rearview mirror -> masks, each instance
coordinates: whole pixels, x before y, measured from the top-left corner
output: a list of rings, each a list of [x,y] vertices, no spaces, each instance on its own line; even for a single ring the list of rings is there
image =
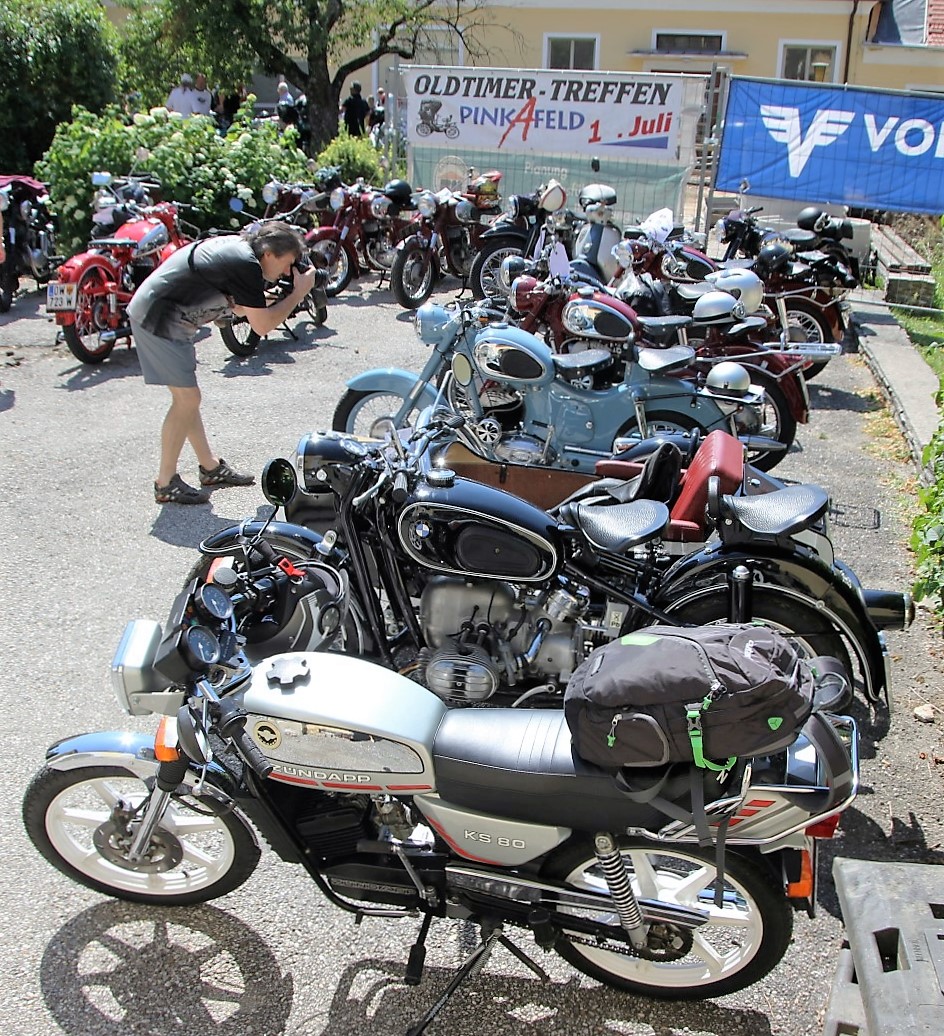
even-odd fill
[[[234,197],[229,200],[228,206],[232,212],[238,213],[242,212],[244,208],[244,203],[239,197]]]
[[[265,465],[262,475],[261,486],[264,495],[269,502],[277,507],[285,507],[294,497],[297,490],[297,479],[294,468],[291,462],[283,458],[274,458]]]

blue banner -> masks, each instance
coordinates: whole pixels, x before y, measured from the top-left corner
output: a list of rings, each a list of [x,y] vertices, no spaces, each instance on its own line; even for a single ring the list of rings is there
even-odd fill
[[[735,192],[746,178],[752,194],[817,203],[834,203],[857,207],[941,215],[944,211],[944,99],[879,90],[739,78],[732,78],[726,108],[715,188]]]

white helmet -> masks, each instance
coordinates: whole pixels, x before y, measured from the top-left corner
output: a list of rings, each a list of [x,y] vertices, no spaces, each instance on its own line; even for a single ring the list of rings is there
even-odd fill
[[[706,378],[706,385],[711,390],[732,395],[746,395],[750,390],[751,382],[749,373],[745,367],[733,361],[722,361],[712,367]]]
[[[745,315],[744,307],[742,302],[726,291],[715,290],[707,292],[699,297],[695,303],[692,315],[696,323],[705,325],[734,323],[743,319]]]
[[[765,289],[764,284],[760,277],[752,271],[744,268],[720,269],[707,275],[705,279],[711,283],[719,290],[725,291],[741,301],[746,315],[756,312],[762,304]]]

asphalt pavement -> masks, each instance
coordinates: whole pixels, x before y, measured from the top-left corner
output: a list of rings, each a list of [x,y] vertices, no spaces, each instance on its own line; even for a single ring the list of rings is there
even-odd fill
[[[23,791],[49,743],[73,733],[102,729],[153,731],[153,719],[129,719],[118,709],[109,685],[109,663],[124,625],[135,616],[163,619],[203,537],[266,506],[257,487],[217,490],[206,507],[156,506],[151,490],[166,393],[143,385],[134,350],[120,349],[100,367],[83,366],[59,343],[36,294],[26,294],[0,320],[0,701],[6,778],[0,787],[4,936],[0,943],[0,1032],[14,1036],[166,1036],[185,1032],[207,1036],[393,1036],[434,1003],[471,944],[467,927],[450,921],[433,926],[424,985],[407,987],[401,977],[416,926],[413,921],[354,921],[325,901],[306,877],[265,851],[259,869],[240,890],[204,907],[159,910],[122,904],[73,884],[43,861],[25,838],[19,813]],[[796,918],[794,940],[781,964],[762,983],[708,1003],[658,1002],[609,991],[536,950],[552,981],[545,986],[502,948],[429,1029],[429,1036],[518,1036],[522,1033],[648,1036],[812,1036],[819,1033],[843,931],[829,869],[835,855],[944,863],[943,761],[944,657],[938,629],[921,610],[912,630],[891,634],[896,709],[891,720],[855,705],[862,728],[862,788],[835,841],[823,845],[818,916]],[[811,385],[813,415],[776,473],[826,486],[836,501],[835,548],[869,586],[906,589],[911,581],[908,534],[915,503],[916,464],[886,412],[882,386],[891,386],[893,411],[906,414],[918,443],[937,426],[931,395],[918,385],[913,359],[879,309],[856,306],[860,353],[839,357]],[[346,378],[369,366],[419,367],[426,357],[405,314],[372,277],[332,304],[326,328],[300,327],[298,341],[275,333],[249,361],[230,358],[215,331],[198,345],[206,424],[215,447],[236,467],[258,472],[274,454],[290,455],[301,434],[328,425]],[[918,724],[912,712],[922,702],[937,707],[937,724]],[[197,462],[185,456],[182,474],[195,478]],[[442,298],[453,298],[458,285],[447,281]]]

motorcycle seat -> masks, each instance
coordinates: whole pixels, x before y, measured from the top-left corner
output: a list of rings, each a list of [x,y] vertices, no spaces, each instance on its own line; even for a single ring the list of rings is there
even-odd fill
[[[717,519],[726,524],[731,522],[750,533],[762,536],[787,536],[806,529],[823,517],[829,506],[829,494],[821,487],[809,484],[784,487],[768,494],[745,496],[721,496],[718,508],[719,514],[711,514],[712,520]]]
[[[593,546],[607,553],[619,554],[659,537],[669,521],[669,510],[665,503],[655,500],[640,499],[621,504],[596,504],[591,501],[579,502],[570,507],[562,508],[561,517],[578,528]]]
[[[819,235],[812,231],[805,230],[798,228],[791,228],[782,232],[781,236],[791,244],[793,245],[796,250],[801,250],[814,247],[819,239]]]
[[[637,362],[642,369],[650,373],[659,373],[687,366],[694,360],[695,352],[690,346],[671,346],[666,348],[657,349],[651,348],[640,348],[637,352]]]
[[[447,711],[437,732],[432,752],[438,796],[446,803],[504,817],[581,830],[598,830],[629,825],[661,828],[666,818],[650,805],[632,802],[620,791],[611,773],[581,760],[574,751],[563,710],[477,709],[455,709]],[[638,780],[656,784],[670,774],[660,794],[668,798],[682,798],[690,788],[687,765],[634,769]],[[488,846],[474,845],[469,847],[486,858]]]
[[[582,351],[564,354],[555,354],[553,358],[555,369],[560,376],[567,380],[604,369],[613,363],[613,357],[610,351],[606,349],[590,349]]]

